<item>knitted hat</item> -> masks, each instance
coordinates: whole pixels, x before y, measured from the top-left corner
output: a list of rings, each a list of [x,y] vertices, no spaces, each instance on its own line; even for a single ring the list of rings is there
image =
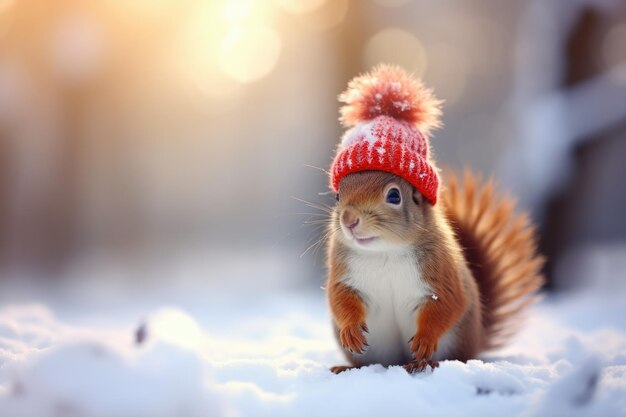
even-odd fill
[[[440,127],[441,102],[434,97],[431,90],[424,87],[422,83],[409,75],[400,67],[380,65],[371,72],[354,78],[348,85],[348,89],[339,96],[339,101],[346,104],[342,106],[340,120],[345,127],[351,127],[344,134],[331,167],[330,178],[332,191],[338,191],[340,181],[344,176],[356,172],[370,170],[386,171],[400,176],[417,188],[433,205],[437,203],[439,180],[435,161],[431,159],[428,138],[431,130]]]

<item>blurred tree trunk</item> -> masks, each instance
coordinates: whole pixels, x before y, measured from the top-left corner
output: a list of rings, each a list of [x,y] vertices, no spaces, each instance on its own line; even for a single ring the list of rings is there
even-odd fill
[[[7,126],[0,122],[0,267],[6,265],[8,258],[8,248],[10,244],[9,233],[11,190],[11,183],[13,167],[11,161],[11,157],[14,153],[9,139],[10,135]]]
[[[567,188],[547,202],[545,208],[547,214],[542,235],[541,249],[548,259],[547,269],[550,287],[555,289],[566,288],[580,284],[569,282],[555,282],[555,269],[559,260],[567,251],[579,246],[595,245],[615,241],[626,241],[626,227],[622,219],[626,209],[626,196],[622,179],[626,177],[626,166],[623,161],[623,155],[626,155],[626,119],[620,124],[613,126],[607,126],[605,130],[584,141],[575,150],[574,171]],[[565,56],[565,71],[563,75],[563,88],[571,88],[594,77],[600,76],[604,71],[600,45],[604,37],[614,23],[626,20],[626,2],[617,12],[610,15],[600,13],[591,8],[583,12],[569,38]]]

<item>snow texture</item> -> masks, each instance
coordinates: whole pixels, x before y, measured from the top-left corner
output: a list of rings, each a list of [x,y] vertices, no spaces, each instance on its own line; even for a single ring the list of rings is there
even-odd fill
[[[372,144],[381,139],[373,133],[373,127],[375,124],[375,120],[372,121],[360,123],[349,129],[344,133],[342,137],[340,146],[344,149],[349,147],[352,143],[363,140],[373,143]]]
[[[69,312],[40,304],[17,304],[0,307],[0,416],[7,416],[284,416],[466,416],[470,415],[491,416],[617,416],[626,414],[626,304],[618,296],[573,295],[544,301],[533,309],[523,330],[507,349],[467,363],[443,362],[438,370],[410,376],[400,367],[371,366],[333,376],[327,367],[345,363],[334,343],[322,292],[313,294],[282,292],[244,297],[221,292],[219,298],[205,300],[200,308],[189,305],[192,314],[175,307],[159,307],[146,317],[116,307],[95,315],[94,310]]]

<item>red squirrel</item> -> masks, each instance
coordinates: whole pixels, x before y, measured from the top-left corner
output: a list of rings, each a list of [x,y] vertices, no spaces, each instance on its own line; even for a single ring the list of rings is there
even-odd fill
[[[332,212],[327,249],[328,275],[326,289],[336,337],[350,365],[330,368],[334,373],[371,364],[400,365],[410,372],[423,371],[427,366],[436,367],[440,360],[468,360],[487,350],[500,346],[513,331],[522,311],[535,300],[534,293],[544,284],[541,272],[543,258],[537,254],[534,230],[524,214],[515,214],[510,199],[498,196],[492,181],[482,185],[469,171],[462,179],[449,175],[444,189],[430,148],[429,134],[440,125],[441,104],[427,88],[400,68],[384,65],[351,81],[339,100],[344,102],[340,119],[349,129],[343,136],[330,172],[331,187],[337,194],[337,203]]]

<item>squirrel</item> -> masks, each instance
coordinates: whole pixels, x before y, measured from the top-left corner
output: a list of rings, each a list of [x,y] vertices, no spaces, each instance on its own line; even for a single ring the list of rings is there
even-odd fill
[[[445,189],[430,148],[429,138],[433,129],[440,127],[441,103],[427,87],[398,67],[381,64],[371,72],[355,77],[338,99],[343,103],[340,120],[348,129],[343,136],[330,170],[331,189],[336,193],[337,203],[332,209],[328,233],[326,291],[336,337],[350,365],[330,368],[335,373],[372,364],[387,366],[400,365],[411,373],[437,367],[440,360],[471,360],[482,352],[502,346],[514,332],[524,309],[537,299],[536,293],[544,283],[541,271],[545,260],[538,254],[534,228],[524,213],[515,213],[513,200],[497,194],[493,180],[484,183],[468,170],[463,176],[447,175]]]

